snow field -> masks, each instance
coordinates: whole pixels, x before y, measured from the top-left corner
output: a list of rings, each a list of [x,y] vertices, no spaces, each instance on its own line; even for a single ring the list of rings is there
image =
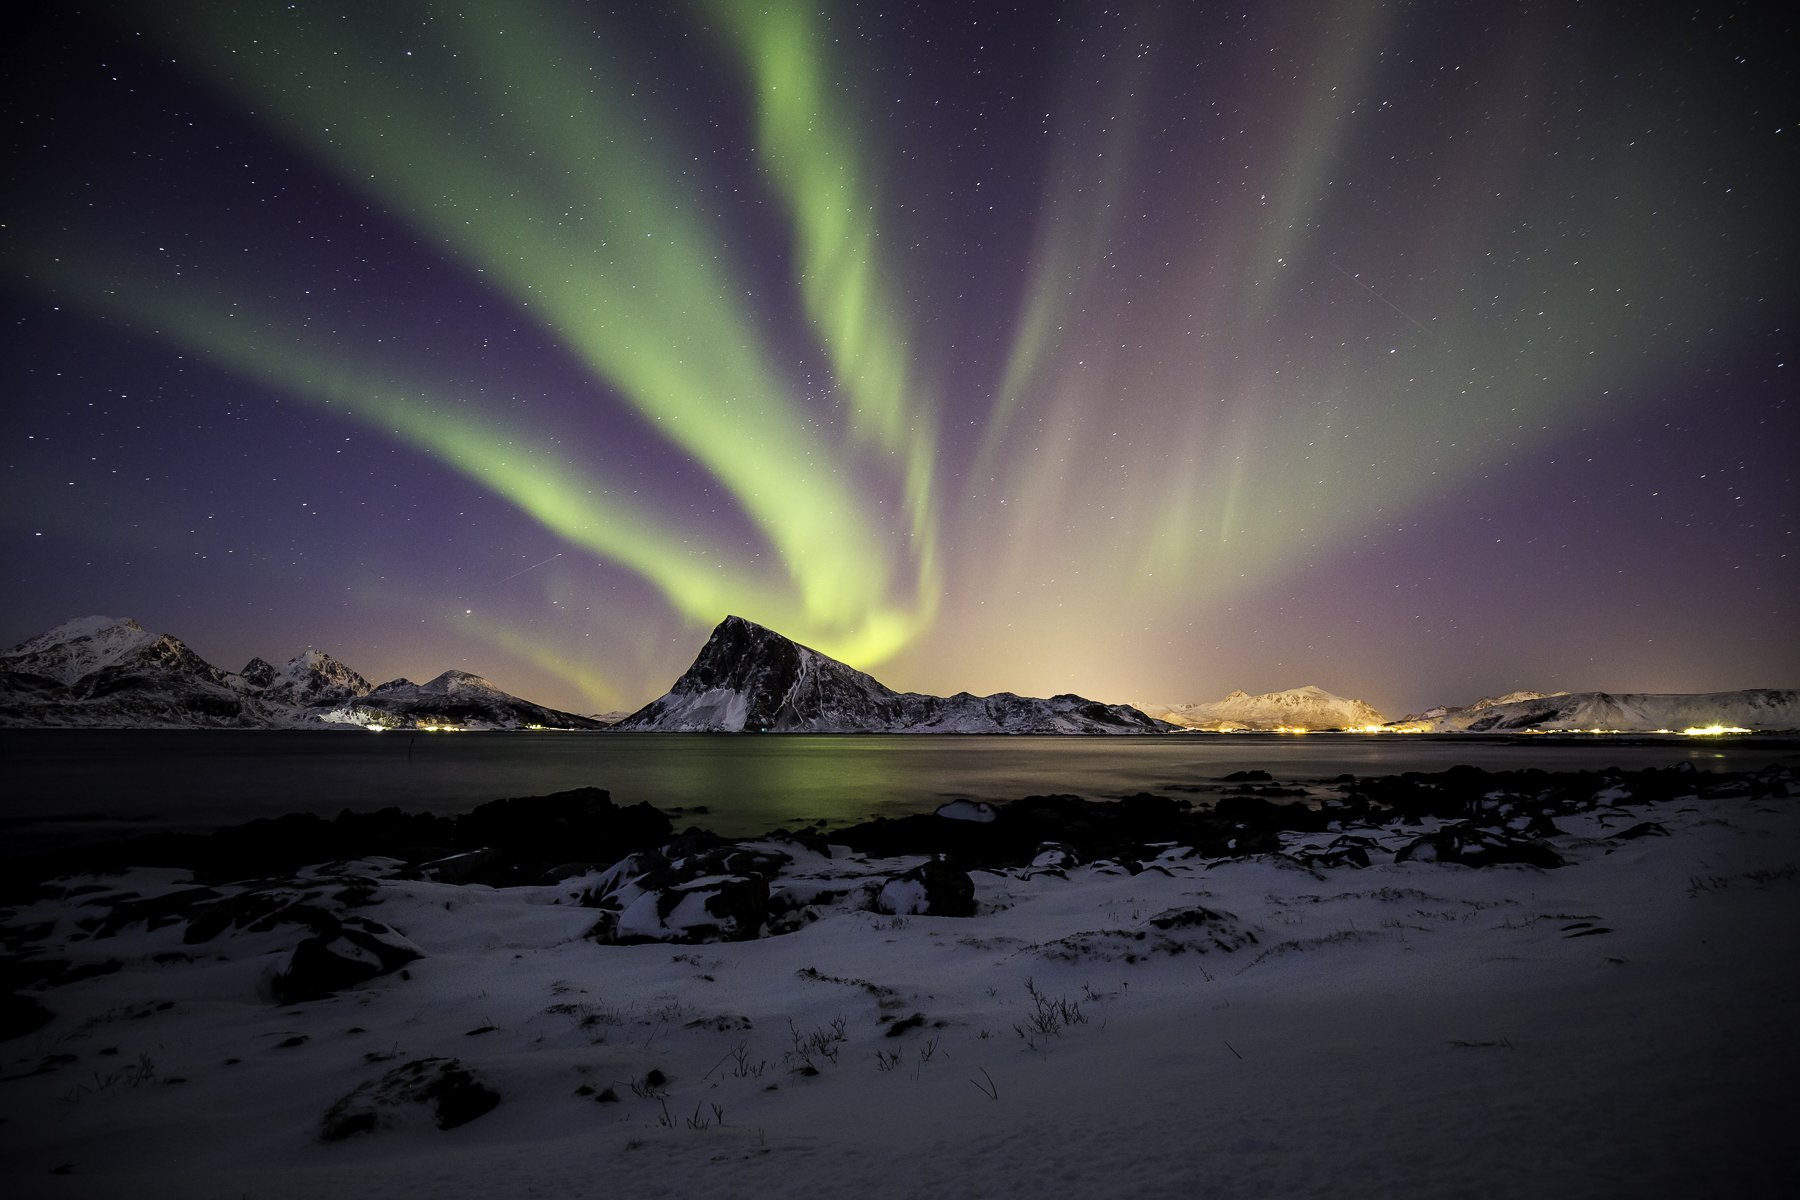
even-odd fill
[[[636,1196],[1547,1196],[1753,1193],[1772,1189],[1795,1112],[1795,892],[1800,833],[1791,802],[1725,799],[1563,819],[1563,870],[1408,863],[1308,871],[1286,860],[1164,860],[1163,870],[975,873],[979,915],[963,919],[835,911],[793,934],[737,944],[602,946],[582,938],[596,914],[570,903],[580,884],[503,889],[386,879],[367,914],[404,932],[427,956],[358,990],[281,1009],[269,998],[268,975],[295,941],[291,926],[183,945],[181,924],[72,941],[83,898],[45,899],[6,918],[10,928],[52,921],[45,952],[121,968],[44,992],[52,1023],[0,1045],[0,1173],[15,1196],[318,1196],[630,1194]],[[393,1111],[390,1127],[323,1144],[319,1120],[335,1101],[407,1060],[457,1058],[503,1097],[485,1117],[442,1131],[418,1108]],[[920,860],[871,861],[797,853],[794,886],[850,886]],[[103,883],[149,895],[183,886],[181,872],[147,870]],[[1648,815],[1672,835],[1611,842],[1605,837]],[[1220,916],[1157,928],[1153,917],[1200,908]]]

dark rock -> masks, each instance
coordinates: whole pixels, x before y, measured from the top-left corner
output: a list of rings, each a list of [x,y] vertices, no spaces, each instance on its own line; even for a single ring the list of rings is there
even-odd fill
[[[500,1103],[501,1095],[483,1082],[467,1067],[456,1059],[425,1058],[392,1068],[377,1080],[366,1082],[334,1104],[322,1118],[319,1140],[331,1142],[393,1126],[413,1106],[430,1108],[433,1123],[441,1130],[455,1129],[486,1114]]]
[[[1396,853],[1395,862],[1415,861],[1453,863],[1476,867],[1506,864],[1520,864],[1549,869],[1565,865],[1565,860],[1550,847],[1540,842],[1464,823],[1445,826],[1435,832],[1415,839]]]
[[[1278,804],[1259,796],[1236,794],[1223,796],[1215,803],[1212,812],[1216,818],[1230,823],[1235,827],[1257,833],[1284,831],[1314,832],[1324,830],[1328,818],[1321,812],[1313,810],[1301,803]]]
[[[289,1004],[322,998],[394,971],[423,956],[420,951],[396,931],[382,923],[352,916],[305,939],[295,948],[284,968],[276,972],[271,982],[278,1003]]]
[[[1166,910],[1149,918],[1147,923],[1154,928],[1165,931],[1223,924],[1227,920],[1220,914],[1200,906],[1190,908]]]
[[[489,847],[449,855],[419,864],[414,872],[419,878],[453,884],[464,884],[481,882],[510,873],[511,863],[505,852]]]
[[[1034,872],[1047,872],[1062,875],[1069,869],[1079,865],[1079,859],[1067,847],[1057,842],[1046,842],[1041,844],[1027,865],[1028,870]]]
[[[136,866],[173,866],[191,870],[197,882],[214,883],[289,875],[307,865],[376,856],[418,864],[484,848],[495,850],[481,876],[467,881],[503,885],[534,882],[548,867],[577,858],[610,863],[632,850],[660,844],[672,832],[668,817],[645,804],[621,809],[600,789],[586,788],[552,795],[494,801],[458,818],[404,812],[391,807],[370,813],[343,812],[331,820],[310,814],[290,814],[204,833],[161,833],[46,852],[0,876],[0,899],[25,897],[38,880],[64,875],[116,871]]]
[[[1373,838],[1350,835],[1340,835],[1322,849],[1298,850],[1292,856],[1303,865],[1313,869],[1325,869],[1342,867],[1365,868],[1371,865],[1370,851],[1379,847]]]
[[[897,915],[971,916],[975,914],[974,884],[967,872],[941,859],[933,859],[891,880],[880,889],[874,899],[876,911]]]
[[[183,935],[184,944],[195,945],[207,943],[231,929],[266,932],[284,924],[300,926],[316,932],[336,928],[338,919],[331,910],[337,906],[325,898],[325,886],[296,886],[286,881],[272,881],[206,904],[195,911]]]
[[[110,936],[141,922],[150,931],[188,920],[202,903],[218,899],[220,893],[210,888],[201,887],[181,890],[150,899],[131,899],[114,905],[97,932],[97,936]]]
[[[549,795],[498,800],[480,806],[456,820],[457,835],[462,844],[497,848],[518,865],[500,877],[481,879],[498,884],[531,882],[551,865],[575,859],[612,862],[633,851],[659,845],[670,837],[673,828],[667,815],[643,802],[624,809],[613,803],[608,792],[597,788],[581,788]]]
[[[770,883],[792,858],[783,853],[724,841],[708,836],[701,839],[683,838],[667,847],[668,854],[645,850],[621,860],[598,877],[579,902],[605,911],[587,935],[600,942],[622,944],[658,941],[693,943],[747,940],[760,936],[771,921],[774,909],[788,909],[771,901]]]
[[[832,839],[860,852],[883,856],[937,853],[965,868],[1006,868],[1027,866],[1047,841],[1059,844],[1079,861],[1138,861],[1153,857],[1169,844],[1199,847],[1210,857],[1259,852],[1268,847],[1266,839],[1249,838],[1212,814],[1194,812],[1188,801],[1141,793],[1114,801],[1092,801],[1069,795],[1031,796],[997,807],[992,822],[949,821],[929,815],[877,819],[837,831]]]
[[[1662,824],[1652,821],[1645,821],[1633,825],[1610,836],[1612,840],[1632,840],[1648,836],[1666,837],[1670,836],[1667,830]]]
[[[37,1000],[17,993],[0,994],[0,1041],[11,1040],[34,1032],[54,1019],[54,1014]]]

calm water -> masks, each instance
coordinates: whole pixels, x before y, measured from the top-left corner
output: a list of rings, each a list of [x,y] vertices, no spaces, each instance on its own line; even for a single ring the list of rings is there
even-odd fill
[[[0,829],[13,850],[150,828],[202,828],[294,811],[323,813],[390,806],[453,814],[494,798],[593,786],[609,789],[616,801],[690,811],[681,819],[731,836],[822,818],[837,823],[931,809],[953,797],[1007,800],[1034,793],[1061,792],[1104,798],[1216,780],[1230,771],[1260,768],[1288,781],[1441,769],[1460,763],[1496,768],[1584,769],[1667,766],[1682,760],[1721,770],[1750,770],[1800,751],[1796,739],[1615,739],[1218,735],[1156,737],[746,736],[511,733],[445,735],[345,732],[0,730]]]

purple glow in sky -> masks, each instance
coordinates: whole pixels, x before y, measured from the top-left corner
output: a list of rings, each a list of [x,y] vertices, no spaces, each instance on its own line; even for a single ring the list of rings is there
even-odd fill
[[[518,694],[578,712],[634,707],[667,688],[720,617],[734,611],[909,689],[1186,701],[1314,683],[1397,714],[1518,688],[1702,692],[1800,681],[1793,344],[1799,274],[1793,20],[1763,5],[1638,5],[746,4],[688,0],[660,5],[229,4],[42,6],[9,36],[5,184],[0,643],[11,644],[80,613],[130,615],[227,667],[320,647],[374,679],[473,669]]]

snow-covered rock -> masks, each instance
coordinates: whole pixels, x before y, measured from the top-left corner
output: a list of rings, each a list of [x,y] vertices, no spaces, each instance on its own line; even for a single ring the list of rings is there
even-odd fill
[[[876,911],[892,915],[927,915],[965,917],[973,915],[976,910],[974,884],[968,872],[940,859],[932,859],[885,883],[876,893],[873,904]]]
[[[1004,693],[979,698],[966,692],[948,697],[896,692],[864,673],[742,618],[730,615],[713,632],[697,658],[667,694],[614,725],[618,730],[674,732],[1103,733],[1151,733],[1168,728],[1129,706],[1103,704],[1068,694],[1041,700]]]
[[[1316,686],[1309,686],[1252,696],[1238,689],[1218,701],[1172,705],[1140,704],[1136,707],[1153,717],[1191,729],[1224,732],[1238,731],[1359,729],[1385,724],[1388,719],[1364,701],[1339,697]]]
[[[997,811],[992,804],[964,799],[957,799],[939,806],[935,811],[935,815],[944,819],[982,823],[991,823],[997,819]]]

